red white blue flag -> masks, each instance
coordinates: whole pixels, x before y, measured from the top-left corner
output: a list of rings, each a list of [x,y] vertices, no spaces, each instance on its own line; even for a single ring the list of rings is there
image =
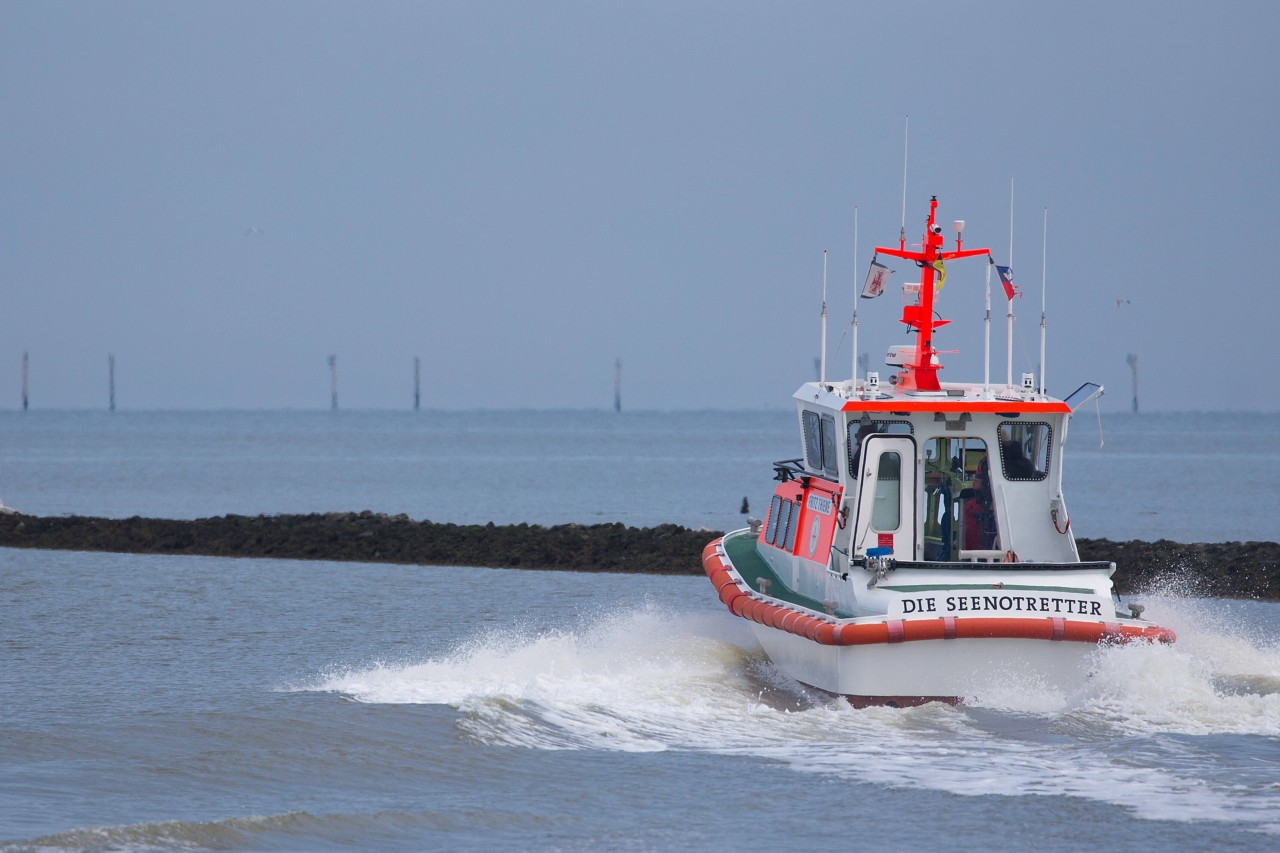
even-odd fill
[[[1007,300],[1011,300],[1017,296],[1022,296],[1021,291],[1013,284],[1013,276],[1011,267],[1007,266],[995,265],[1005,292]]]

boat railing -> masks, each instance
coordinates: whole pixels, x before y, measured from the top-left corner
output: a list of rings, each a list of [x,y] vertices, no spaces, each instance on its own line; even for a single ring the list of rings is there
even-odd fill
[[[812,476],[805,468],[803,459],[798,458],[773,462],[773,467],[775,474],[774,479],[779,482],[785,483],[804,476]]]
[[[1053,571],[1072,570],[1103,571],[1114,572],[1116,563],[1107,561],[1057,562],[1000,562],[996,563],[951,561],[920,561],[896,560],[893,564],[893,569],[923,569],[949,571],[999,570],[1004,571]],[[852,566],[872,571],[873,560],[862,556],[857,556],[852,559]]]

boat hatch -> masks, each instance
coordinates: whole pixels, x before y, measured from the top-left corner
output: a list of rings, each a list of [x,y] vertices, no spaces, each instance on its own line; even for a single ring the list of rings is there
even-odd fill
[[[889,547],[899,559],[912,559],[915,551],[916,505],[913,485],[916,481],[916,443],[912,436],[872,435],[864,440],[857,477],[859,485],[855,502],[853,556],[865,555],[867,548]]]

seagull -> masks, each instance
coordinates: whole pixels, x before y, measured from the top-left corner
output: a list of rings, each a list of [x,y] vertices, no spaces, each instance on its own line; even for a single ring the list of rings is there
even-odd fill
[[[245,239],[255,235],[264,235],[264,231],[256,226],[251,226],[245,230],[244,235]]]
[[[1125,305],[1131,304],[1130,300],[1126,298],[1116,298],[1116,305],[1118,309],[1122,304]]]

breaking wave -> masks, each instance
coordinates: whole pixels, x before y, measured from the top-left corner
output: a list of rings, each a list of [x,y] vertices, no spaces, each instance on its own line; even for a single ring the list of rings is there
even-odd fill
[[[535,749],[680,750],[763,757],[802,772],[886,785],[975,794],[1075,796],[1115,804],[1151,820],[1246,820],[1262,831],[1279,833],[1280,787],[1274,781],[1280,757],[1280,648],[1275,637],[1245,625],[1231,609],[1256,604],[1160,598],[1146,600],[1151,619],[1179,631],[1176,646],[1129,646],[1099,649],[1092,678],[1074,695],[1058,695],[1021,684],[987,691],[958,708],[935,704],[912,709],[854,709],[842,700],[808,689],[784,677],[763,657],[742,620],[699,614],[672,614],[653,607],[603,615],[577,630],[516,632],[480,636],[439,657],[408,665],[381,665],[327,676],[317,687],[362,702],[440,704],[457,709],[459,729],[478,742]],[[1239,739],[1228,748],[1250,754],[1231,767],[1220,764],[1223,737]]]

